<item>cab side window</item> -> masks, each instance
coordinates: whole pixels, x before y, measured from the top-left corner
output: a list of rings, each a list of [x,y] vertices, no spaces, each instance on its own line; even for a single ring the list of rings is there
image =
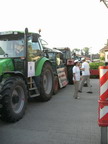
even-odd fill
[[[40,46],[38,42],[30,42],[29,40],[28,47],[28,57],[30,61],[36,61],[40,58],[41,54],[41,51]]]

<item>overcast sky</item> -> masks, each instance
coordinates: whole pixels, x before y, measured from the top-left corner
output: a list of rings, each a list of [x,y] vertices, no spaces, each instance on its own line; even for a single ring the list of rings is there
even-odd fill
[[[27,0],[12,0],[6,1],[8,0],[4,0],[0,2],[0,31],[15,30],[24,30],[26,26],[27,27],[29,28],[29,31],[37,32],[40,27],[42,31],[41,33],[42,37],[42,38],[48,42],[50,47],[69,47],[72,49],[77,48],[81,49],[85,47],[89,47],[92,53],[97,53],[100,49],[104,47],[104,45],[107,41],[108,37],[108,10],[104,4],[98,0]]]

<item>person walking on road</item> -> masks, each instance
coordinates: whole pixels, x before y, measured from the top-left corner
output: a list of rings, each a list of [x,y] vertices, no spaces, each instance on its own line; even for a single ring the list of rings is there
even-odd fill
[[[82,77],[79,89],[79,92],[82,92],[82,89],[85,82],[86,80],[89,90],[87,93],[92,93],[90,81],[90,67],[88,63],[88,61],[87,63],[85,58],[83,58],[81,59],[82,63],[82,68],[81,66],[82,73]]]
[[[80,73],[79,62],[80,61],[76,60],[74,62],[73,72],[73,76],[74,88],[75,88],[74,92],[74,96],[72,96],[76,99],[79,99],[78,94],[79,87],[80,77]]]

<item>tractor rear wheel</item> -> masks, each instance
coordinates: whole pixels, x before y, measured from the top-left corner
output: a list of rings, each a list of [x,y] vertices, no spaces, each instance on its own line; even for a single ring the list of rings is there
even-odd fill
[[[27,101],[27,90],[26,85],[23,79],[16,77],[18,78],[14,77],[13,77],[9,78],[9,79],[5,81],[4,85],[3,85],[1,94],[3,97],[2,102],[3,108],[2,106],[1,118],[2,120],[10,122],[15,122],[21,119],[23,116],[25,112]]]
[[[40,97],[42,101],[47,101],[51,99],[53,92],[53,83],[54,79],[52,67],[50,64],[51,63],[45,63],[43,67],[42,72],[40,78]]]

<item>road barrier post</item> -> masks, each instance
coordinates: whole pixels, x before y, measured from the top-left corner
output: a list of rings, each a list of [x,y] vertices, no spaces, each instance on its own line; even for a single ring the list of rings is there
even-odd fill
[[[98,102],[99,105],[98,110],[98,124],[101,128],[101,144],[107,144],[107,134],[108,118],[108,66],[100,66],[99,69],[100,85],[100,96]]]

